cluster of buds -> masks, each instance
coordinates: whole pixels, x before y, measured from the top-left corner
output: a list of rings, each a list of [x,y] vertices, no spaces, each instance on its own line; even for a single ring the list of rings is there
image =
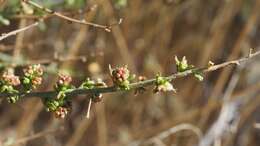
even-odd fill
[[[72,86],[71,84],[72,80],[71,76],[64,74],[59,74],[58,80],[55,85],[54,87],[57,92],[62,93],[66,92],[66,91],[74,88],[73,84]],[[59,94],[57,97],[58,98],[60,98]]]
[[[176,90],[167,78],[163,77],[159,75],[156,76],[155,84],[154,93],[163,92],[171,91],[176,92]]]
[[[20,85],[20,81],[19,77],[15,75],[11,72],[6,71],[6,73],[5,71],[2,75],[2,79],[1,77],[3,84],[11,86],[16,86]]]
[[[131,80],[133,80],[135,76],[130,74],[130,72],[127,67],[128,66],[123,66],[125,67],[120,67],[112,69],[110,66],[110,74],[112,78],[114,85],[124,90],[129,90],[130,88],[130,84]]]
[[[177,56],[175,56],[175,60],[177,69],[177,72],[182,72],[192,69],[194,69],[194,66],[193,65],[189,65],[187,60],[185,56],[184,55],[181,61],[180,61]],[[199,70],[193,70],[193,73],[194,77],[200,81],[203,81],[204,78],[203,77],[202,71],[201,73]]]
[[[71,76],[63,74],[59,74],[59,78],[57,82],[57,85],[64,86],[64,85],[67,86],[72,82],[72,80]]]
[[[24,86],[26,91],[29,92],[33,89],[34,89],[42,83],[43,69],[41,65],[39,64],[35,64],[37,65],[31,65],[24,69],[23,72],[24,72],[24,76],[22,80],[22,82]]]
[[[52,98],[46,98],[45,100],[44,98],[44,103],[46,107],[46,110],[49,112],[53,112],[56,118],[60,118],[64,119],[68,114],[70,110],[71,111],[72,106],[71,105],[71,101],[67,99],[62,99],[64,100]]]
[[[106,83],[101,79],[100,78],[95,81],[90,79],[91,78],[87,78],[81,85],[80,88],[87,89],[100,88],[107,87]],[[98,102],[102,101],[103,95],[100,93],[95,93],[91,95],[91,98],[93,102]]]
[[[53,98],[45,98],[44,100],[44,104],[46,108],[47,111],[50,112],[55,112],[57,108],[58,110],[58,107],[60,107],[62,103],[61,103],[57,100],[56,100]]]
[[[70,85],[72,81],[72,80],[71,76],[64,74],[59,74],[59,76],[58,80],[55,85],[55,89],[60,91],[61,90],[65,90],[72,85]]]
[[[69,113],[69,109],[64,107],[58,107],[55,112],[55,117],[58,118],[64,119],[68,114]]]
[[[0,90],[2,93],[17,94],[18,92],[19,91],[15,89],[15,85],[16,86],[20,85],[20,81],[18,76],[15,76],[13,72],[12,73],[10,69],[9,71],[5,71],[2,75],[0,82],[1,83],[0,86],[1,84]],[[18,99],[19,101],[19,97],[18,95],[15,95],[7,97],[8,102],[11,103],[15,103]]]
[[[71,76],[63,74],[59,74],[58,80],[55,85],[54,87],[57,92],[57,94],[56,98],[46,98],[44,101],[44,103],[46,107],[47,111],[52,112],[55,114],[55,117],[60,118],[65,118],[66,116],[69,112],[71,108],[71,101],[70,99],[66,94],[67,91],[76,88],[72,85],[71,84],[72,80]]]

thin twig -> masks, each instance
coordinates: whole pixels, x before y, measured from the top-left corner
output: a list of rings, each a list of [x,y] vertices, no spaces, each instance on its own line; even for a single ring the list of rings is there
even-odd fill
[[[221,140],[227,133],[236,131],[240,117],[239,109],[241,105],[241,102],[238,100],[233,100],[235,101],[230,101],[224,104],[222,107],[218,118],[213,124],[207,132],[201,139],[198,145],[199,146],[210,146],[216,140]]]
[[[133,142],[129,144],[128,145],[128,146],[132,146],[147,145],[155,143],[158,145],[164,145],[162,141],[164,139],[170,136],[171,135],[181,131],[188,130],[189,130],[193,132],[197,135],[198,139],[200,140],[201,136],[202,138],[202,134],[201,130],[197,127],[193,125],[185,123],[181,124],[175,126],[160,133],[152,137],[147,140],[143,141],[139,141]]]
[[[90,22],[88,22],[85,20],[78,20],[64,15],[60,13],[47,8],[42,6],[42,5],[39,4],[30,0],[21,0],[24,2],[45,12],[53,15],[65,20],[76,23],[86,25],[92,26],[97,28],[101,28],[108,32],[111,32],[111,27],[112,27],[111,25],[105,26],[107,25],[102,25]]]
[[[181,124],[173,127],[164,131],[157,135],[153,137],[149,140],[151,142],[155,140],[155,139],[159,139],[162,140],[170,136],[171,135],[180,131],[186,130],[190,130],[196,134],[199,140],[202,136],[202,133],[200,129],[199,128],[195,126],[190,124],[184,124],[186,123],[182,124]]]
[[[240,77],[240,74],[242,70],[245,66],[245,64],[243,64],[237,68],[236,71],[232,77],[223,96],[223,103],[220,114],[218,119],[207,132],[203,138],[200,142],[200,146],[207,146],[213,143],[214,143],[214,146],[221,146],[221,142],[223,138],[226,133],[237,129],[235,129],[239,120],[239,116],[238,108],[239,104],[233,104],[231,100],[231,95],[237,85],[238,81]],[[252,53],[252,50],[250,49],[248,57],[250,57]],[[237,103],[240,101],[238,100],[233,102]]]
[[[46,135],[54,133],[60,131],[58,130],[63,130],[61,129],[51,129],[53,130],[48,130],[41,132],[35,134],[27,137],[22,138],[17,140],[13,143],[7,146],[14,146],[20,144],[22,144],[31,140],[41,137],[46,136]]]
[[[230,101],[232,96],[231,96],[233,92],[236,87],[239,80],[241,71],[244,69],[245,65],[244,64],[242,65],[238,67],[237,67],[235,72],[232,76],[229,83],[223,96],[223,100],[224,104]]]
[[[0,38],[0,42],[1,41],[11,36],[16,35],[16,34],[27,30],[34,27],[39,25],[39,22],[38,21],[34,23],[27,26],[23,28],[12,31],[8,33],[5,33],[1,34]]]
[[[194,72],[201,72],[206,73],[214,71],[225,67],[233,64],[234,65],[238,65],[249,60],[250,59],[259,55],[260,55],[260,51],[259,51],[240,59],[239,59],[226,62],[208,67],[191,69],[183,72],[179,72],[166,77],[166,79],[170,80],[174,80],[174,79],[183,77],[194,74]],[[111,86],[109,87],[102,88],[86,89],[78,89],[80,88],[68,90],[66,93],[68,96],[72,96],[83,95],[92,93],[105,93],[114,92],[125,91],[115,86]],[[19,96],[26,97],[39,97],[43,98],[50,97],[55,97],[57,94],[57,92],[53,91],[46,91],[44,92],[40,92],[22,93],[18,93]],[[155,83],[156,79],[155,78],[147,80],[133,83],[130,84],[130,89],[136,89],[141,87],[153,85]],[[0,93],[0,97],[6,97],[16,95],[18,94]]]

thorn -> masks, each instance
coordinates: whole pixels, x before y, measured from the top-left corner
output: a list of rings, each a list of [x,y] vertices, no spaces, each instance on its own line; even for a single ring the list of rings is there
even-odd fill
[[[92,98],[90,98],[89,101],[87,112],[86,118],[90,119],[88,118],[90,118],[90,113],[92,102]]]
[[[112,27],[119,25],[123,22],[123,19],[121,17],[118,22],[114,23],[113,23],[105,28],[105,31],[110,32],[112,31]]]
[[[253,53],[251,52],[253,52],[253,48],[250,48],[249,51],[248,58],[250,58],[251,57]]]
[[[110,32],[111,32],[111,27],[113,26],[109,26],[105,28],[105,31]]]
[[[119,25],[123,22],[123,19],[121,17],[118,22],[118,26]]]
[[[112,75],[113,70],[110,64],[109,65],[109,70],[111,77]]]

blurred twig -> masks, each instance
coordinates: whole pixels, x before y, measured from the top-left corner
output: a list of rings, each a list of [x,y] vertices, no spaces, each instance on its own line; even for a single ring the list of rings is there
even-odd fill
[[[128,64],[129,68],[134,71],[136,71],[137,70],[134,63],[134,59],[131,54],[130,49],[129,49],[127,40],[122,30],[119,26],[120,25],[116,25],[113,30],[112,33],[113,36],[116,44],[118,47],[118,51],[121,56],[123,62]],[[116,22],[117,20],[115,16],[116,16],[114,11],[113,6],[110,0],[97,0],[98,3],[103,6],[106,16],[110,18],[111,20],[111,22]],[[121,18],[120,20],[122,20]]]
[[[129,146],[136,146],[143,145],[147,145],[155,143],[158,145],[166,145],[164,144],[163,144],[162,140],[166,138],[175,133],[186,130],[189,130],[193,132],[197,135],[199,139],[202,137],[202,133],[200,129],[197,127],[193,125],[189,124],[182,123],[184,124],[180,124],[175,126],[160,133],[153,137],[148,139],[148,140],[143,141],[139,141],[135,142],[129,144]]]
[[[236,86],[240,76],[240,74],[245,65],[244,64],[240,66],[239,66],[236,71],[234,75],[233,75],[225,92],[223,98],[223,105],[218,119],[217,120],[208,131],[205,136],[200,140],[199,146],[210,146],[213,142],[215,146],[220,146],[221,144],[222,139],[226,133],[231,131],[232,133],[232,129],[236,128],[239,120],[240,115],[238,110],[241,103],[242,102],[238,99],[234,101],[231,101],[231,95],[233,92]]]
[[[14,143],[5,145],[6,146],[14,146],[25,143],[31,140],[45,136],[59,131],[63,129],[51,129],[53,130],[48,130],[41,132],[37,133],[27,137],[21,138],[15,141]]]
[[[78,20],[64,15],[60,13],[47,8],[42,6],[37,3],[30,0],[24,0],[22,1],[32,6],[42,10],[43,11],[47,13],[52,14],[62,19],[72,22],[80,24],[92,26],[98,28],[104,29],[105,31],[110,32],[111,30],[112,25],[108,25],[108,26],[98,24],[90,22],[88,22],[85,20]]]
[[[222,108],[219,116],[217,120],[208,131],[204,137],[201,140],[199,144],[199,146],[209,146],[216,141],[218,141],[222,139],[227,133],[228,132],[234,132],[235,128],[236,128],[240,117],[239,111],[240,103],[241,105],[240,100],[234,100],[236,101],[232,101],[225,103],[224,104]]]
[[[249,18],[248,18],[247,22],[240,33],[234,45],[230,54],[226,60],[232,60],[236,58],[240,55],[241,51],[241,49],[243,45],[252,32],[254,32],[257,25],[258,19],[260,14],[259,13],[260,0],[256,0],[255,5],[254,3],[254,8],[252,8],[252,11]],[[232,70],[230,69],[225,69],[223,70],[222,70],[219,76],[211,94],[210,97],[214,96],[218,96],[221,92],[225,86],[224,86],[229,78],[229,77],[232,72]]]
[[[15,35],[19,33],[27,30],[34,27],[39,25],[39,22],[38,21],[34,23],[27,26],[26,27],[15,30],[8,33],[5,33],[1,34],[0,38],[0,42],[1,41],[11,36]]]

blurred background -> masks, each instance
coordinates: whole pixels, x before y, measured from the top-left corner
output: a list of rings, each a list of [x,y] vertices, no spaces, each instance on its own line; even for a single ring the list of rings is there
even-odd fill
[[[3,69],[7,63],[20,64],[16,69],[18,73],[22,66],[28,62],[32,63],[45,62],[46,71],[43,85],[37,90],[42,91],[52,90],[57,78],[57,72],[69,72],[73,78],[73,84],[78,85],[87,77],[96,78],[102,78],[109,85],[113,85],[109,76],[108,65],[119,66],[127,64],[132,73],[152,78],[159,72],[166,76],[176,72],[174,56],[186,56],[189,63],[199,67],[207,66],[209,60],[213,61],[215,64],[247,56],[250,48],[255,48],[254,52],[259,50],[260,27],[259,23],[260,13],[260,0],[54,0],[33,0],[37,3],[75,19],[84,20],[104,25],[115,24],[122,18],[123,22],[119,25],[114,25],[111,32],[107,32],[102,29],[70,22],[64,20],[46,13],[38,9],[22,3],[20,0],[0,0],[0,35],[30,25],[43,16],[48,16],[37,26],[5,39],[0,42],[0,65]],[[88,101],[85,96],[73,97],[73,110],[66,119],[57,119],[50,113],[46,112],[39,98],[29,98],[21,100],[16,104],[10,104],[5,100],[1,100],[0,107],[0,145],[53,146],[134,146],[138,145],[179,146],[210,146],[260,146],[260,132],[258,122],[260,122],[260,59],[259,57],[237,67],[231,66],[206,74],[203,82],[199,82],[193,76],[174,80],[173,84],[178,93],[171,93],[153,94],[152,88],[148,88],[146,93],[135,96],[133,92],[108,93],[104,95],[104,100],[92,106],[90,120],[85,117],[87,110]],[[84,56],[85,60],[77,59]],[[57,58],[65,58],[57,61]]]

